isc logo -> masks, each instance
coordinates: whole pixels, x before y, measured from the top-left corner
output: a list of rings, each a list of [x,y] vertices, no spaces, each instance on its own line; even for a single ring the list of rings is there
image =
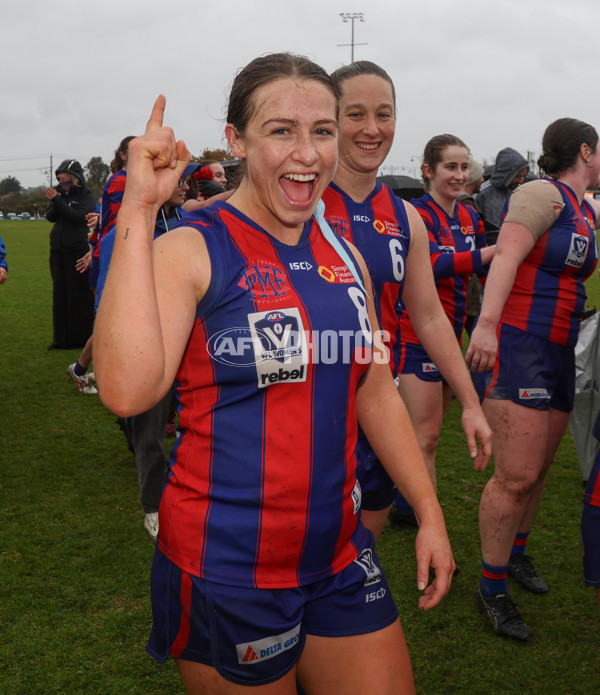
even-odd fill
[[[295,270],[309,270],[313,268],[312,264],[306,261],[296,261],[294,262],[290,262],[289,265],[290,269]]]
[[[387,594],[386,589],[382,587],[375,592],[371,592],[365,595],[365,602],[372,602],[382,598]]]

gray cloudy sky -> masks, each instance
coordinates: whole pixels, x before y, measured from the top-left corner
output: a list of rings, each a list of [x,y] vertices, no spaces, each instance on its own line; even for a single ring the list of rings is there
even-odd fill
[[[307,55],[330,71],[350,61],[350,43],[352,24],[342,22],[339,12],[364,12],[365,23],[355,22],[355,44],[355,59],[370,59],[382,65],[394,79],[399,99],[396,141],[382,172],[415,174],[425,142],[435,133],[450,132],[462,137],[478,160],[492,160],[498,150],[508,145],[538,154],[542,131],[555,118],[572,115],[600,127],[598,72],[600,1],[594,0],[296,0],[84,0],[80,3],[64,0],[23,0],[4,4],[0,13],[0,179],[13,174],[26,186],[44,185],[52,153],[55,167],[62,158],[75,157],[85,164],[94,155],[109,161],[121,137],[142,132],[154,98],[161,92],[167,96],[167,122],[196,156],[206,147],[223,147],[223,115],[229,86],[236,70],[261,53],[288,50]]]

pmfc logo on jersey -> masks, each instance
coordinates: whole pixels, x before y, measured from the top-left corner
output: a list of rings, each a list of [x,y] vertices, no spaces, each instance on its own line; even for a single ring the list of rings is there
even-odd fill
[[[327,221],[330,226],[336,235],[341,236],[347,239],[351,239],[351,234],[349,225],[347,219],[340,217],[327,217]]]
[[[238,286],[246,290],[250,291],[254,298],[258,300],[272,300],[283,299],[288,293],[290,289],[288,284],[287,275],[283,267],[264,261],[251,261],[243,270],[241,279],[238,282]]]
[[[258,387],[262,388],[278,383],[305,382],[307,377],[308,350],[303,322],[298,307],[252,313],[248,315],[249,326],[253,339],[254,360],[257,371]]]

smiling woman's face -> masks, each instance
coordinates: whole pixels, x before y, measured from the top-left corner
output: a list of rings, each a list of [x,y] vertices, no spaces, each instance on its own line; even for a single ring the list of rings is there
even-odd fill
[[[320,82],[310,79],[280,78],[258,89],[254,95],[252,116],[243,134],[239,134],[229,123],[226,130],[232,152],[237,156],[246,160],[246,170],[237,201],[243,196],[242,212],[275,235],[279,227],[300,228],[311,216],[319,199],[333,176],[337,161],[337,104],[333,92]]]
[[[388,81],[377,75],[361,75],[344,80],[341,85],[339,128],[339,165],[351,172],[362,173],[377,171],[387,156],[392,145],[395,132],[395,108],[392,87]]]

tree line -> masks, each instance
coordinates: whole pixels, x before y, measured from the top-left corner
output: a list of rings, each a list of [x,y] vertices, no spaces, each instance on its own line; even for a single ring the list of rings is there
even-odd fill
[[[33,215],[37,209],[42,216],[49,202],[44,194],[44,186],[25,190],[18,179],[13,176],[8,176],[0,180],[0,210],[6,216],[8,212],[14,212],[18,214],[28,212]],[[92,191],[95,198],[99,199],[105,184],[112,172],[109,165],[104,162],[100,156],[93,156],[84,167],[84,173],[86,180],[86,184]],[[223,161],[233,159],[233,156],[223,149],[206,149],[198,156],[192,157],[192,161],[198,162],[206,160]],[[54,185],[58,185],[53,177]]]

